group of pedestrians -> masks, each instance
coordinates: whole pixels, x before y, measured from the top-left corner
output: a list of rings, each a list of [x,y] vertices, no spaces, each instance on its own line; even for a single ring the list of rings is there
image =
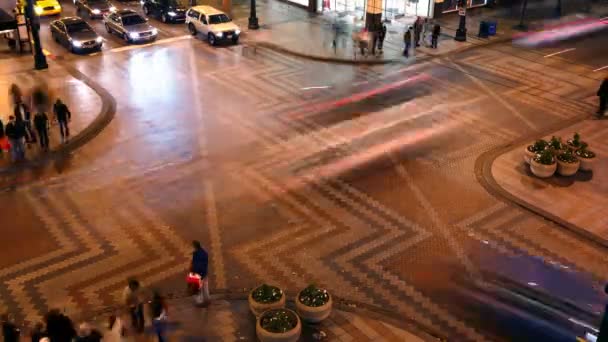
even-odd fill
[[[7,150],[10,150],[11,157],[14,162],[25,160],[26,150],[26,146],[39,142],[41,151],[49,151],[49,137],[50,121],[46,111],[48,94],[41,88],[33,90],[31,96],[30,105],[26,104],[23,94],[19,86],[12,84],[9,90],[9,97],[11,98],[13,106],[13,114],[9,116],[7,124],[4,124],[0,118],[0,153]],[[54,118],[58,124],[62,143],[66,143],[70,134],[69,127],[69,123],[71,119],[71,113],[66,104],[58,98],[52,107]],[[32,117],[32,108],[35,114]]]
[[[52,309],[44,316],[43,321],[35,324],[30,334],[31,342],[96,342],[107,341],[99,330],[92,328],[90,324],[84,322],[79,325],[78,329],[75,328],[72,320],[58,309]],[[4,342],[16,342],[20,341],[21,331],[8,314],[3,314],[1,318],[2,331]]]
[[[436,49],[438,46],[438,40],[441,33],[441,28],[438,23],[432,24],[427,18],[423,19],[418,17],[412,26],[407,27],[404,33],[403,39],[404,41],[404,47],[403,56],[409,59],[409,55],[412,45],[416,48],[416,47],[420,47],[422,39],[424,42],[429,30],[431,38],[430,47]]]

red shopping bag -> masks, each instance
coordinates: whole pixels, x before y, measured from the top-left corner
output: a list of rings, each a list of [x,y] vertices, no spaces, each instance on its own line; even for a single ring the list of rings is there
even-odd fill
[[[186,282],[189,290],[192,295],[193,295],[199,292],[201,288],[202,284],[200,275],[193,273],[189,273],[186,277]]]
[[[10,143],[7,137],[5,137],[0,139],[0,149],[6,152],[8,152],[10,149]]]

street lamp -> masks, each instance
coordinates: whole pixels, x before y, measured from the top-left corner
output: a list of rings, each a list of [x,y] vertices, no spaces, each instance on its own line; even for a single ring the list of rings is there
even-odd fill
[[[457,30],[456,29],[456,34],[454,40],[462,42],[466,41],[466,31],[467,33],[466,24],[466,0],[459,0],[458,3],[459,22],[459,26]]]
[[[252,30],[256,30],[260,28],[259,27],[258,19],[256,15],[256,0],[251,0],[250,17],[249,16],[248,28]]]
[[[39,34],[39,24],[38,20],[34,14],[33,0],[26,0],[25,13],[26,17],[30,24],[30,30],[31,30],[34,47],[35,69],[40,70],[49,68],[47,62],[41,46]]]

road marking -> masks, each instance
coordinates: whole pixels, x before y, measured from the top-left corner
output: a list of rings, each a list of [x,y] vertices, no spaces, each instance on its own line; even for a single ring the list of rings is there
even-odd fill
[[[593,70],[593,72],[595,72],[603,70],[608,68],[608,65],[601,67]]]
[[[571,49],[567,49],[553,53],[549,54],[544,56],[545,58],[550,57],[561,54],[571,51],[575,50],[577,48],[569,48]]]
[[[312,86],[311,87],[307,87],[301,88],[301,90],[305,90],[322,89],[326,89],[331,87],[329,86]]]
[[[155,45],[165,44],[177,41],[183,40],[192,39],[192,35],[182,35],[184,36],[180,36],[169,38],[158,40],[151,43],[144,44],[130,45],[125,46],[111,49],[107,52],[119,52],[136,49],[145,47],[149,47]]]

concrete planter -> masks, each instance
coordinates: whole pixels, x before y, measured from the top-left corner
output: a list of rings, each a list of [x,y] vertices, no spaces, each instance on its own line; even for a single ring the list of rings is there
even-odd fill
[[[532,172],[536,177],[543,178],[547,178],[552,176],[555,172],[557,168],[557,164],[555,161],[553,164],[549,165],[542,164],[532,159],[530,163],[530,167]]]
[[[577,162],[573,163],[569,163],[561,161],[558,157],[557,160],[557,173],[563,176],[571,176],[575,174],[579,169],[581,163],[577,159]]]
[[[249,293],[248,300],[250,310],[257,318],[264,312],[268,310],[275,309],[284,308],[286,301],[286,297],[284,292],[279,300],[275,302],[269,303],[260,303],[254,300],[252,296],[254,289]]]
[[[317,307],[308,306],[304,304],[299,300],[301,292],[295,297],[296,311],[303,321],[312,323],[316,323],[320,322],[324,320],[330,315],[332,310],[333,302],[331,294],[329,294],[329,300],[324,305]]]
[[[531,159],[536,155],[536,152],[531,152],[529,149],[530,146],[533,146],[531,145],[529,145],[524,148],[524,161],[528,164],[530,164]]]
[[[285,309],[293,314],[297,320],[297,325],[292,329],[288,331],[283,333],[279,333],[271,332],[266,330],[262,327],[261,322],[263,315],[258,318],[256,324],[256,334],[258,338],[261,342],[296,342],[299,338],[301,334],[302,328],[300,319],[296,313],[289,309]]]
[[[597,158],[596,157],[590,158],[584,158],[577,155],[578,159],[579,157],[580,165],[579,169],[583,171],[591,171],[592,169],[593,164],[595,163]]]

